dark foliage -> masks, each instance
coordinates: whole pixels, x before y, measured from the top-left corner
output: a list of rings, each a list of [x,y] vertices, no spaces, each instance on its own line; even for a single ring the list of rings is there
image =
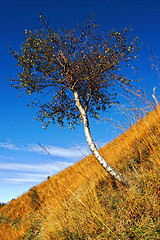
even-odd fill
[[[56,121],[63,127],[66,121],[72,127],[81,121],[81,115],[75,104],[73,92],[76,91],[78,94],[82,105],[88,115],[95,118],[99,118],[99,112],[103,112],[114,103],[117,102],[115,88],[117,85],[123,87],[130,84],[131,80],[121,74],[121,66],[128,66],[129,60],[137,58],[136,53],[139,49],[138,38],[129,37],[127,33],[131,31],[125,28],[120,31],[112,30],[109,34],[99,33],[98,28],[93,19],[89,18],[81,25],[72,30],[60,29],[56,32],[50,27],[46,18],[41,15],[40,20],[44,27],[37,30],[32,30],[26,31],[26,37],[24,42],[21,46],[21,52],[15,51],[11,49],[11,54],[13,55],[22,71],[18,73],[18,79],[12,78],[12,86],[21,91],[25,91],[29,95],[36,92],[36,99],[31,103],[39,108],[38,117],[47,128],[50,122],[55,123]],[[38,96],[42,94],[43,96]]]

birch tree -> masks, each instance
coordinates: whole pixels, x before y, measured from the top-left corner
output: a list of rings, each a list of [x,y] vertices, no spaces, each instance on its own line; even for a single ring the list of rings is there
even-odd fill
[[[132,81],[122,74],[122,70],[125,65],[129,65],[130,60],[135,59],[139,49],[138,38],[133,38],[129,36],[130,30],[125,28],[120,31],[111,30],[108,34],[100,33],[99,28],[92,18],[88,18],[83,24],[77,26],[73,29],[63,29],[53,30],[46,18],[40,15],[41,27],[33,30],[25,31],[25,41],[22,43],[20,53],[16,50],[10,49],[10,53],[15,57],[17,66],[21,69],[16,78],[11,78],[11,85],[21,92],[26,92],[28,95],[35,94],[35,98],[31,105],[38,107],[37,117],[47,128],[50,123],[57,123],[63,127],[68,123],[70,128],[74,128],[78,124],[83,122],[86,138],[91,151],[97,160],[106,171],[115,179],[123,184],[127,184],[127,179],[107,162],[107,156],[102,157],[92,138],[89,123],[90,118],[98,119],[100,114],[105,111],[117,102],[117,93],[115,88],[120,87],[130,86]]]

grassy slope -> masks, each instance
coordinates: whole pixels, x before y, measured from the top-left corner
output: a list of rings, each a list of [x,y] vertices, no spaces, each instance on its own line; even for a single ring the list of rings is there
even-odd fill
[[[149,114],[143,119],[123,134],[105,146],[101,150],[102,154],[112,166],[117,168],[129,178],[131,182],[131,189],[126,189],[113,181],[97,162],[92,155],[83,159],[79,162],[39,185],[33,188],[28,192],[0,209],[0,239],[8,240],[21,239],[59,239],[157,239],[158,233],[158,201],[159,193],[158,189],[159,179],[159,159],[160,150],[159,146],[160,134],[160,109]]]

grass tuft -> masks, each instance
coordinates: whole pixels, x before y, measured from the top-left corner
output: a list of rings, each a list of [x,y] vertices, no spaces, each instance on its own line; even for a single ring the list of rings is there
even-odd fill
[[[160,182],[160,109],[159,107],[120,136],[105,146],[100,150],[102,155],[107,159],[110,164],[124,174],[130,181],[130,187],[126,188],[119,183],[114,181],[97,162],[95,158],[91,155],[83,159],[79,162],[33,188],[27,193],[0,208],[0,239],[15,240],[27,240],[32,239],[41,240],[68,239],[72,240],[83,239],[97,240],[104,239],[117,239],[136,240],[140,239],[151,240],[158,239],[160,232],[160,220],[159,213],[160,207],[159,202],[160,192],[159,190]]]

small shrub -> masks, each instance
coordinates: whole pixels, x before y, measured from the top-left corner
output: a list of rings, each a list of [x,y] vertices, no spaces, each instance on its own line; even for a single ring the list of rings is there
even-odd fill
[[[37,210],[40,206],[40,198],[38,193],[36,187],[34,187],[30,189],[29,195],[31,199],[31,207],[34,209],[32,210]]]
[[[5,205],[7,204],[3,203],[0,203],[0,208],[4,206]]]

